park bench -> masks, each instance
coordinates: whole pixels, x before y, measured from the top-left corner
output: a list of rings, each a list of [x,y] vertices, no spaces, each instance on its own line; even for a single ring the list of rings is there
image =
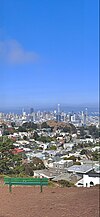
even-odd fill
[[[37,186],[35,185],[40,186],[40,190],[42,193],[42,186],[47,186],[48,184],[48,179],[46,178],[32,178],[28,177],[30,178],[15,177],[14,178],[12,177],[4,177],[4,184],[10,185],[9,186],[9,192],[13,191],[12,190],[12,185],[16,185],[14,186],[20,185],[33,186]]]

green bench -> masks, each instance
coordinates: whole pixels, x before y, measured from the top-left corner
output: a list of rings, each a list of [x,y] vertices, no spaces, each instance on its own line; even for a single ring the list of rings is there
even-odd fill
[[[4,184],[10,185],[9,186],[9,192],[13,191],[12,190],[12,185],[18,186],[16,185],[21,185],[34,186],[32,185],[37,186],[35,185],[40,186],[40,190],[42,193],[42,186],[47,186],[48,184],[48,179],[46,178],[19,178],[21,177],[17,178],[19,177],[15,178],[11,177],[12,178],[8,177],[4,177]]]

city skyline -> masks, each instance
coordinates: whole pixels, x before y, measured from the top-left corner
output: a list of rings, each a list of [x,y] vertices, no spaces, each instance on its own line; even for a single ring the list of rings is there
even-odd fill
[[[98,66],[99,62],[98,53],[98,30],[99,16],[98,7],[99,3],[98,0],[76,0],[78,1],[70,0],[64,0],[63,2],[59,0],[54,2],[53,0],[49,1],[44,0],[41,2],[40,0],[36,1],[17,1],[10,0],[10,1],[5,0],[1,3],[0,12],[0,18],[1,22],[0,29],[0,75],[1,79],[0,90],[0,108],[24,107],[29,106],[29,107],[49,105],[56,105],[59,103],[65,105],[71,105],[98,106],[99,85],[98,82]]]

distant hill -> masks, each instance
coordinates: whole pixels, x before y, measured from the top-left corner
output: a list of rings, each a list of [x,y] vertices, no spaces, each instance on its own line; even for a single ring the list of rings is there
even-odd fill
[[[47,125],[52,128],[54,128],[54,130],[58,129],[62,129],[61,128],[67,131],[66,132],[68,131],[71,132],[76,132],[76,129],[74,125],[72,124],[62,122],[58,122],[53,120],[49,120],[48,122],[47,120]]]

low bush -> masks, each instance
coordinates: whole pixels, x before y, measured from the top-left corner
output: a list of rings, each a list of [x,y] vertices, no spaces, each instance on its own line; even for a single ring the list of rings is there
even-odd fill
[[[58,183],[59,184],[63,187],[70,187],[74,186],[74,184],[66,180],[59,180]]]

